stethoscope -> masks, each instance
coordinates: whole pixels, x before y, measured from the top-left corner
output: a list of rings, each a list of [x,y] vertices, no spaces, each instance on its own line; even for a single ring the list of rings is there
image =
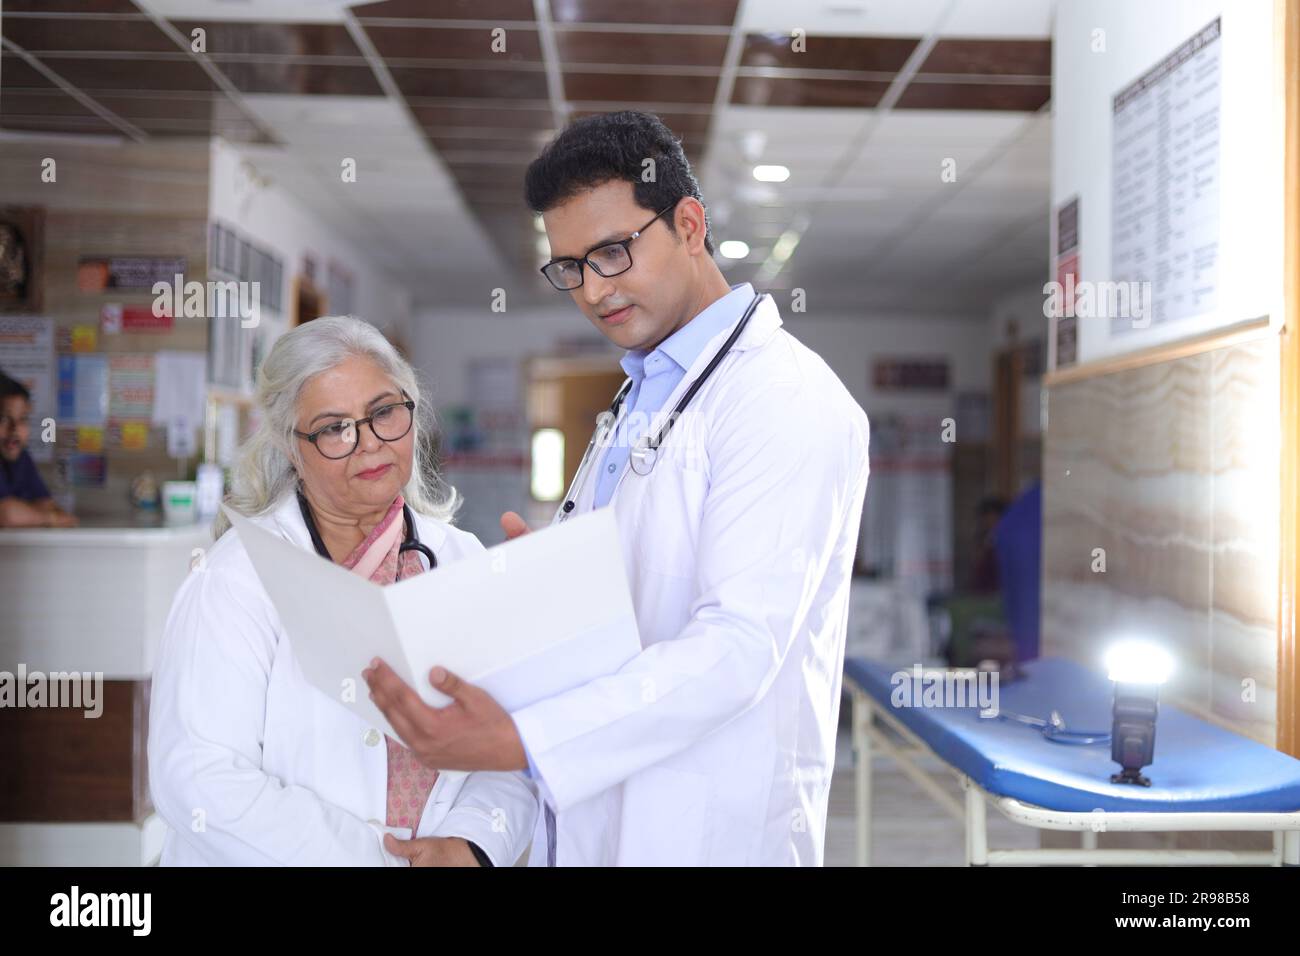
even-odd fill
[[[1111,737],[1110,733],[1098,731],[1072,731],[1066,729],[1065,722],[1058,711],[1052,710],[1048,719],[1044,719],[1010,712],[998,712],[998,718],[1016,722],[1037,728],[1045,739],[1051,742],[1072,745],[1087,745],[1110,742]]]
[[[413,550],[423,555],[428,562],[428,569],[431,570],[437,567],[437,559],[432,550],[420,542],[412,511],[404,501],[403,506],[403,517],[406,536],[399,547],[399,560],[401,554]],[[328,560],[333,561],[317,529],[310,506],[300,489],[297,493],[297,500],[314,548],[317,553]]]
[[[643,437],[629,453],[629,462],[633,471],[642,476],[650,475],[657,463],[659,450],[674,425],[696,394],[728,353],[744,330],[760,302],[767,294],[758,292],[751,301],[732,332],[695,381],[690,385],[666,420],[650,439]],[[617,425],[627,395],[633,384],[632,378],[627,378],[617,392],[609,408],[599,416],[597,427],[588,445],[562,504],[554,518],[555,524],[564,521],[574,510],[578,493],[583,486],[593,465],[597,449],[603,450],[606,438]]]

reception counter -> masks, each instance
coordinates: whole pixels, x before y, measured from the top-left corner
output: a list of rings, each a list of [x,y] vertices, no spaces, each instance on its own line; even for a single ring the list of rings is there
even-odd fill
[[[7,681],[11,696],[0,712],[0,865],[140,865],[156,861],[164,827],[154,814],[148,794],[146,752],[150,676],[165,621],[176,590],[211,540],[207,524],[168,527],[145,518],[131,523],[88,521],[76,529],[0,529],[0,681]],[[87,698],[69,707],[67,689],[74,679],[83,682]],[[37,698],[34,688],[42,683],[50,690],[45,700]],[[51,706],[60,681],[65,691],[59,706]],[[21,706],[12,699],[14,690],[28,693]]]

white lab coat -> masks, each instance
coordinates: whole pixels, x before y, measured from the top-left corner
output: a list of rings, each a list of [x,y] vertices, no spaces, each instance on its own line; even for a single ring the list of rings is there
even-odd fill
[[[406,865],[383,848],[387,782],[387,749],[381,732],[306,682],[271,603],[235,530],[222,535],[178,591],[168,618],[152,684],[148,752],[150,784],[155,807],[168,826],[161,862],[165,865]],[[416,836],[459,836],[478,844],[497,865],[512,865],[526,847],[538,808],[534,787],[521,774],[442,771],[420,817]],[[475,536],[428,517],[415,515],[420,538],[443,563],[483,550]],[[289,495],[256,523],[307,550],[313,547],[294,495]],[[437,608],[429,608],[430,627],[436,627]]]
[[[868,475],[868,418],[823,360],[782,329],[776,305],[767,298],[667,439],[648,477],[625,468],[610,504],[617,516],[643,651],[618,672],[512,714],[539,773],[543,798],[557,810],[557,865],[821,865],[828,797],[833,770],[851,573]],[[728,328],[708,344],[664,407],[670,410],[727,338]],[[529,864],[545,864],[546,830],[540,813]],[[595,481],[589,480],[576,502],[578,512],[591,509]]]

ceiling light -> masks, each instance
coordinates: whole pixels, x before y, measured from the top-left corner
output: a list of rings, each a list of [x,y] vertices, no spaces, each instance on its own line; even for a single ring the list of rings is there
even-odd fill
[[[739,240],[728,240],[722,242],[719,247],[719,251],[724,258],[731,259],[743,259],[748,255],[750,250],[748,244]]]
[[[790,171],[785,165],[756,165],[753,169],[753,177],[760,182],[784,182],[789,179]]]

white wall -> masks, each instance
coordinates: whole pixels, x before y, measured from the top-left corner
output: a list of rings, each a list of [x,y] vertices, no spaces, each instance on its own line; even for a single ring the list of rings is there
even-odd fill
[[[423,385],[435,407],[470,403],[469,363],[473,361],[512,359],[523,363],[529,356],[554,354],[561,340],[587,339],[598,347],[604,340],[576,309],[512,309],[498,314],[486,306],[479,309],[442,309],[417,312],[410,324],[408,337],[412,360],[421,373]],[[615,368],[621,351],[609,344],[610,365]]]
[[[216,138],[212,142],[209,217],[235,229],[241,236],[277,255],[284,263],[284,287],[281,291],[286,323],[291,305],[292,278],[301,273],[304,256],[310,255],[317,264],[316,286],[325,290],[328,262],[333,260],[353,274],[353,313],[383,329],[407,329],[411,318],[411,296],[407,290],[388,276],[366,250],[339,236],[337,230],[325,225],[306,204],[275,183],[261,184],[255,176],[250,176],[246,158],[237,147]]]
[[[1074,196],[1080,196],[1080,279],[1110,281],[1112,207],[1112,97],[1217,17],[1221,17],[1220,249],[1218,311],[1213,315],[1171,323],[1110,340],[1107,319],[1078,319],[1078,359],[1083,362],[1134,347],[1149,346],[1262,315],[1280,316],[1282,233],[1282,153],[1278,119],[1280,112],[1274,69],[1273,0],[1090,0],[1058,3],[1053,46],[1053,114],[1052,209]],[[1105,52],[1093,52],[1094,34],[1104,30]]]
[[[1011,341],[1009,323],[1015,321],[1017,328],[1017,341],[1026,342],[1045,338],[1047,331],[1047,321],[1043,313],[1045,297],[1042,291],[1042,284],[1038,283],[1010,291],[996,299],[990,308],[988,332],[991,352],[1007,346]]]
[[[938,406],[934,399],[896,392],[880,392],[870,385],[870,364],[876,357],[947,357],[951,364],[953,391],[982,390],[989,388],[989,326],[982,316],[887,315],[865,316],[793,314],[783,311],[786,330],[824,358],[860,404],[870,412],[902,412],[931,407],[947,407],[945,398]],[[412,323],[411,350],[437,407],[469,401],[467,365],[470,360],[552,354],[562,339],[601,340],[582,315],[572,308],[495,313],[485,308],[480,311],[438,311],[418,313]],[[622,353],[611,347],[609,351],[612,367]]]

